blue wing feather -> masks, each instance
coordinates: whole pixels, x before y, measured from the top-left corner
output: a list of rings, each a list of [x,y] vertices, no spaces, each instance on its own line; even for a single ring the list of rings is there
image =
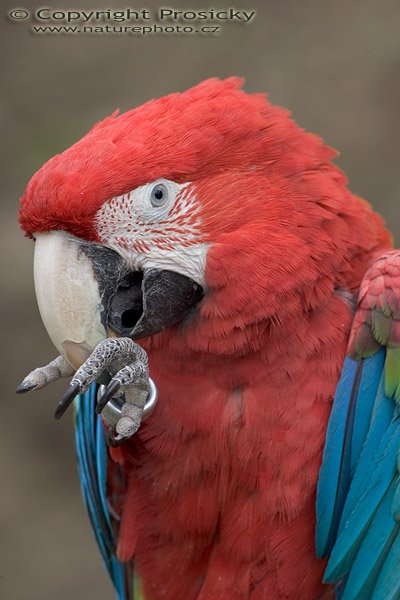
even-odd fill
[[[364,487],[358,486],[361,494],[348,518],[341,523],[339,534],[331,554],[325,577],[327,581],[335,581],[346,574],[362,541],[376,510],[387,491],[396,473],[396,456],[400,441],[400,431],[387,431],[379,446],[374,461],[364,468],[359,477],[363,479]]]
[[[394,535],[398,532],[398,525],[390,516],[391,504],[395,488],[395,484],[392,484],[378,508],[369,527],[359,551],[355,559],[348,578],[346,586],[346,591],[343,596],[343,600],[353,597],[370,598],[376,581],[377,576],[382,567],[385,555]]]
[[[355,505],[365,490],[365,480],[372,475],[375,468],[375,456],[380,443],[390,427],[393,419],[395,406],[393,401],[385,396],[384,391],[383,374],[378,388],[372,416],[370,428],[365,439],[364,446],[359,462],[358,468],[353,480],[350,492],[346,500],[341,520],[342,526],[348,519],[350,514],[354,509]],[[360,399],[361,404],[364,400]]]
[[[318,556],[330,556],[324,581],[336,584],[338,598],[345,600],[388,600],[400,597],[400,523],[395,519],[400,513],[400,484],[398,459],[400,443],[400,429],[399,410],[394,401],[384,394],[384,370],[385,350],[383,349],[372,357],[359,362],[346,359],[336,393],[327,435],[317,494],[317,521],[316,540]]]
[[[353,432],[351,443],[351,476],[353,477],[362,449],[369,430],[377,393],[382,378],[382,374],[384,366],[384,353],[380,352],[372,359],[363,360],[363,372],[359,382],[357,399],[355,409],[355,414]]]
[[[107,470],[108,456],[104,429],[100,418],[95,414],[97,387],[94,383],[87,392],[75,399],[75,438],[78,462],[78,468],[83,498],[102,557],[105,566],[114,584],[118,600],[133,600],[133,589],[132,570],[130,565],[119,562],[116,556],[116,543],[114,530],[107,504]]]
[[[353,383],[357,378],[359,366],[353,361],[347,359],[343,369],[342,376],[339,382],[336,395],[336,400],[333,406],[326,436],[333,441],[325,446],[322,466],[320,472],[317,499],[317,519],[316,542],[317,556],[323,557],[332,547],[338,524],[338,506],[342,505],[342,499],[344,483],[341,479],[342,473],[343,451],[346,431],[342,424],[347,421],[348,414],[351,407],[351,394]]]
[[[373,600],[397,600],[400,596],[400,538],[398,529],[397,529],[383,565],[378,576],[376,584],[373,591]]]
[[[345,361],[341,377],[338,385],[327,433],[327,438],[331,442],[325,446],[322,466],[320,473],[317,500],[317,517],[316,544],[318,556],[324,556],[332,549],[337,533],[342,512],[350,484],[351,479],[361,451],[363,440],[362,433],[368,430],[377,389],[380,381],[383,364],[382,358],[379,354],[376,358],[358,362],[354,361],[349,358]],[[363,398],[362,403],[358,403],[359,396]]]

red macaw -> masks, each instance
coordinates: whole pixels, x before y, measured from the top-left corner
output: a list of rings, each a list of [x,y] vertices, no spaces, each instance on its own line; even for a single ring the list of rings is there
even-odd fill
[[[55,414],[60,417],[77,394],[85,394],[76,401],[77,444],[85,498],[98,540],[120,598],[134,597],[150,600],[311,600],[334,596],[333,586],[322,583],[326,559],[316,557],[316,491],[323,449],[327,442],[318,500],[317,552],[322,556],[339,552],[342,513],[357,463],[346,464],[352,434],[358,434],[359,457],[370,422],[354,427],[354,412],[344,410],[343,393],[361,413],[364,399],[357,393],[372,369],[384,374],[386,398],[394,412],[400,392],[398,373],[399,344],[400,252],[391,251],[392,240],[381,219],[366,202],[349,191],[345,175],[332,162],[336,152],[296,125],[286,110],[270,104],[264,95],[243,93],[240,79],[208,80],[183,93],[175,93],[101,122],[72,147],[48,161],[32,178],[21,201],[20,223],[27,236],[35,239],[35,286],[42,317],[60,356],[47,366],[34,370],[18,390],[38,389],[61,376],[74,376]],[[366,525],[342,565],[326,580],[337,583],[338,598],[349,578]],[[327,436],[327,425],[351,334],[350,352],[337,393],[336,420]],[[384,562],[367,572],[370,591]],[[137,584],[134,593],[131,578],[133,561]],[[383,363],[381,346],[387,346],[386,371]],[[377,396],[375,386],[369,416]]]

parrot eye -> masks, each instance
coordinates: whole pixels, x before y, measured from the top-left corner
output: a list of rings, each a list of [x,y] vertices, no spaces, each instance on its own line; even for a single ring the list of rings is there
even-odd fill
[[[159,178],[134,189],[129,196],[129,200],[132,204],[132,209],[139,217],[144,222],[164,222],[164,220],[169,218],[169,215],[174,205],[174,201],[188,184],[188,183],[181,184],[165,178]]]
[[[167,201],[168,197],[168,191],[166,186],[162,184],[158,184],[152,188],[150,195],[150,200],[153,207],[160,207],[164,205]]]

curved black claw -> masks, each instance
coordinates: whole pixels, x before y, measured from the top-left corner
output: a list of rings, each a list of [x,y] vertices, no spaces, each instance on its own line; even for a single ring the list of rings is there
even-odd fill
[[[100,414],[106,405],[119,390],[122,384],[117,380],[112,380],[107,386],[105,391],[99,400],[97,404],[96,409],[97,414]]]
[[[60,419],[69,407],[73,401],[75,397],[79,394],[81,387],[79,383],[72,383],[68,388],[63,397],[56,408],[54,415],[54,419]]]
[[[30,391],[37,387],[37,384],[31,383],[21,383],[15,390],[17,394],[22,394]]]
[[[112,447],[117,447],[121,445],[126,439],[126,438],[117,433],[115,427],[110,427],[107,432],[106,438],[107,442],[108,445]]]

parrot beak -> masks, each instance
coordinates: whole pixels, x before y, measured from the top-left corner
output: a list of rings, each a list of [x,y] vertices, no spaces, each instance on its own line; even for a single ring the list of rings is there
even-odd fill
[[[193,310],[203,296],[202,287],[190,278],[175,272],[155,269],[140,271],[130,271],[122,257],[114,251],[99,244],[89,243],[61,231],[36,234],[34,265],[35,290],[41,316],[49,336],[59,352],[76,370],[87,359],[98,343],[107,337],[116,335],[137,339],[153,335],[179,322]]]

